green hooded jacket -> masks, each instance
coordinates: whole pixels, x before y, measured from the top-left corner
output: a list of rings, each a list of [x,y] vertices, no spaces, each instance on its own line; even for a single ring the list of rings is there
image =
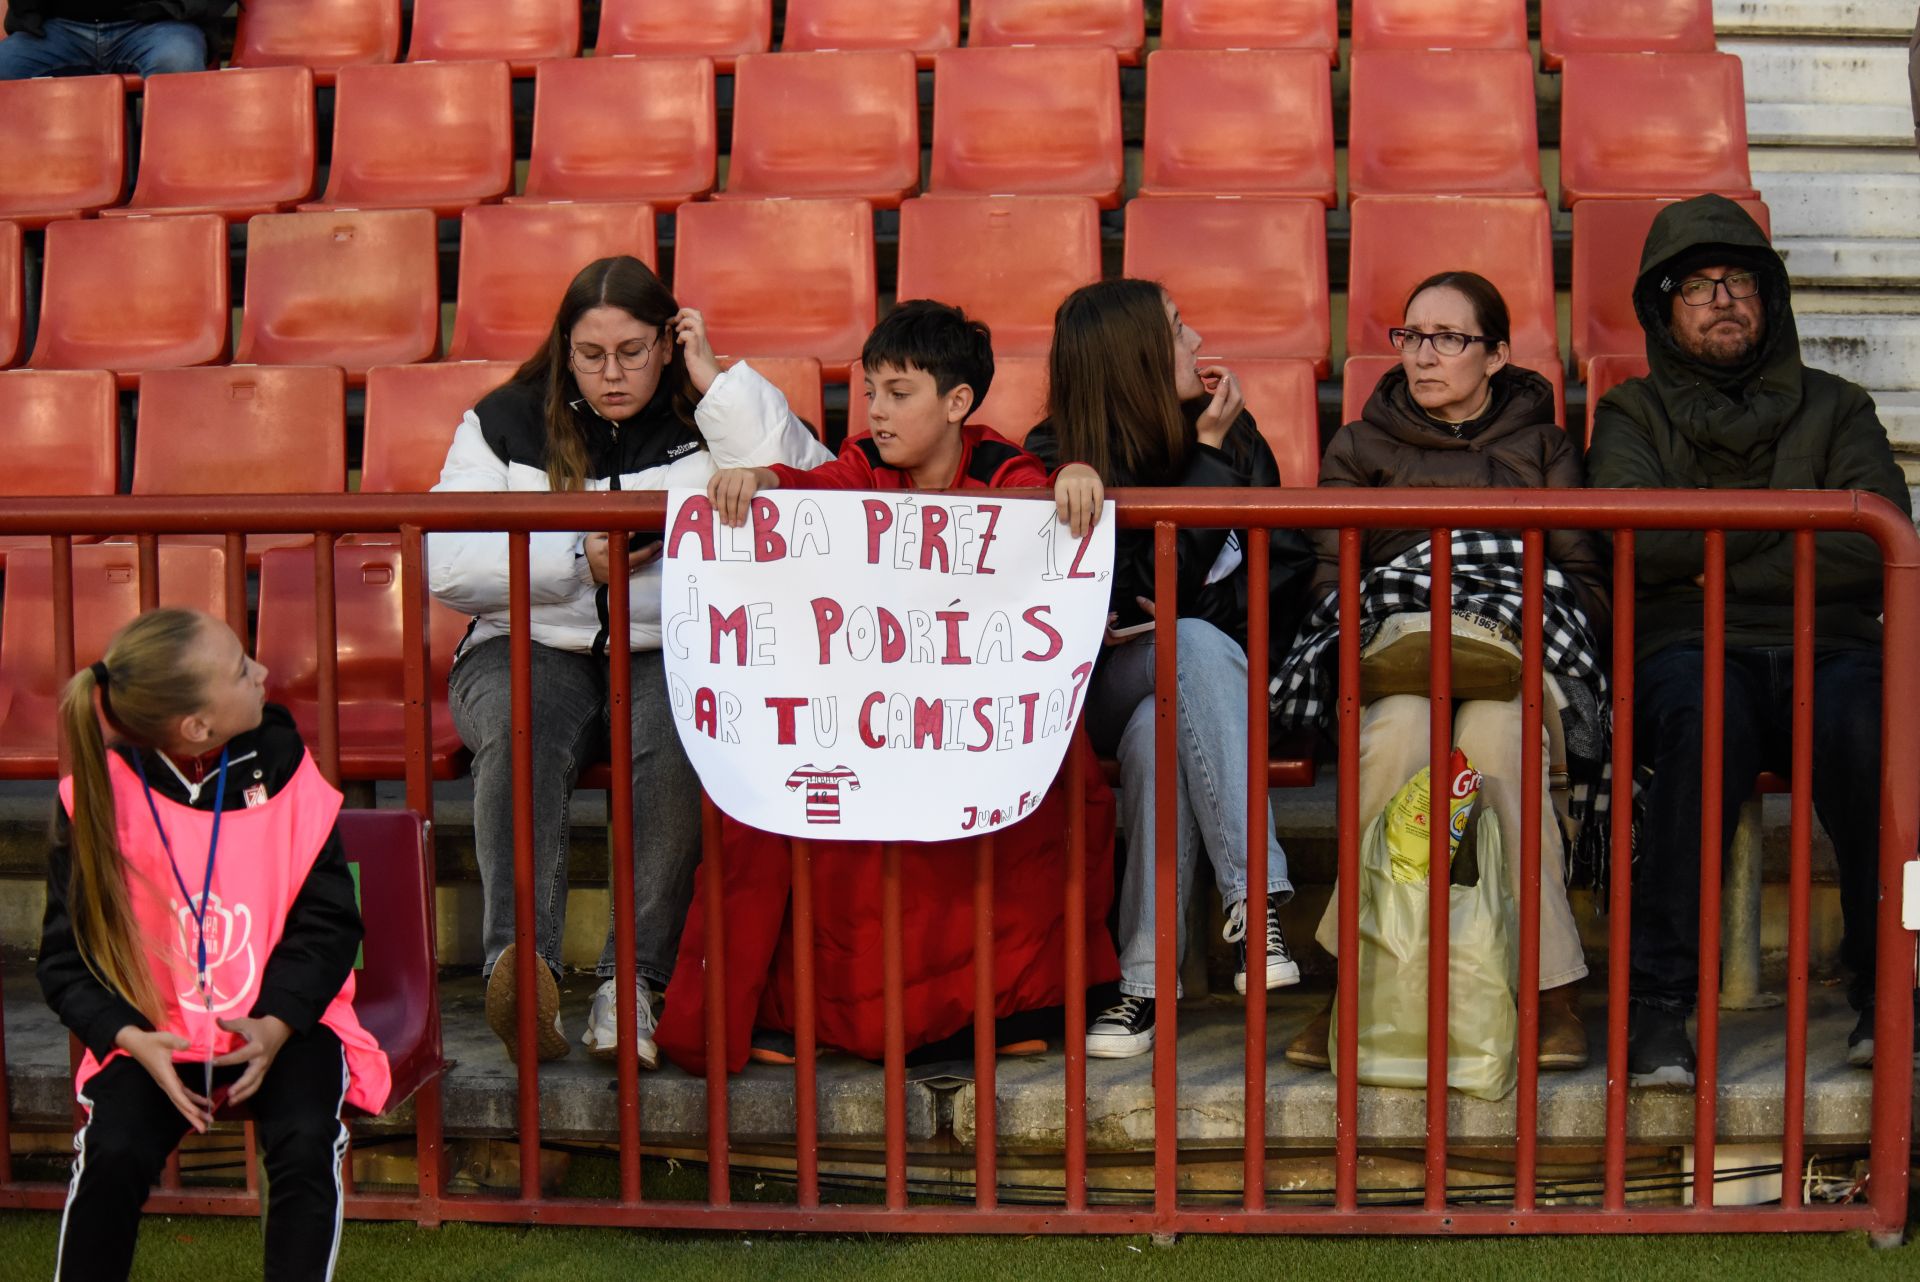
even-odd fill
[[[1785,266],[1753,219],[1734,201],[1708,194],[1669,206],[1657,216],[1649,233],[1634,290],[1635,309],[1646,335],[1650,377],[1625,381],[1605,395],[1594,413],[1587,465],[1589,484],[1595,488],[1854,489],[1880,494],[1911,515],[1909,492],[1869,393],[1849,381],[1802,364]],[[1758,271],[1766,323],[1761,345],[1741,367],[1721,368],[1691,359],[1679,350],[1669,331],[1670,300],[1681,273],[1716,261]],[[1641,660],[1673,644],[1701,641],[1703,590],[1693,581],[1704,569],[1704,534],[1698,531],[1643,531],[1636,536],[1637,657]],[[1784,646],[1792,643],[1793,537],[1785,531],[1727,531],[1727,638],[1729,646]],[[1817,538],[1816,632],[1820,646],[1878,647],[1882,573],[1878,549],[1864,534],[1825,534]]]

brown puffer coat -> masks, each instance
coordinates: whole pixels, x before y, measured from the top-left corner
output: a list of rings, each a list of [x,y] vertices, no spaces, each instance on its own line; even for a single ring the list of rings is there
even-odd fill
[[[1583,487],[1582,466],[1565,432],[1555,424],[1552,385],[1537,373],[1509,365],[1494,375],[1492,401],[1483,415],[1457,429],[1428,417],[1412,399],[1404,370],[1395,366],[1383,375],[1358,420],[1341,427],[1323,454],[1319,485],[1490,488]],[[1605,646],[1610,632],[1610,571],[1601,542],[1589,531],[1550,531],[1547,536],[1546,557],[1571,580],[1595,639]],[[1425,530],[1376,530],[1364,532],[1361,570],[1381,565],[1427,538]],[[1310,597],[1315,600],[1338,586],[1338,530],[1316,531],[1318,563]]]

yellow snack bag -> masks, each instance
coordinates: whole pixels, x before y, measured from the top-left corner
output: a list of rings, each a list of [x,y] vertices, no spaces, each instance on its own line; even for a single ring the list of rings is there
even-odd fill
[[[1430,854],[1430,767],[1422,767],[1399,789],[1386,807],[1384,833],[1390,858],[1390,872],[1394,881],[1411,884],[1424,883],[1428,877]],[[1482,779],[1462,750],[1456,747],[1451,754],[1448,770],[1449,786],[1449,864],[1461,841],[1469,815],[1477,798]]]

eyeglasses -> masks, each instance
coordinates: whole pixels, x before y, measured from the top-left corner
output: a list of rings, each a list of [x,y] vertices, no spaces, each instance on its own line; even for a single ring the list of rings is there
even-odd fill
[[[656,342],[639,345],[629,344],[609,352],[593,353],[574,346],[571,351],[571,360],[574,368],[578,373],[598,375],[603,374],[609,359],[616,361],[622,370],[633,372],[644,369],[650,361],[651,354],[657,344]]]
[[[1709,305],[1715,298],[1720,287],[1724,286],[1729,300],[1740,300],[1753,297],[1759,292],[1759,276],[1751,271],[1732,272],[1722,277],[1694,277],[1683,282],[1678,289],[1686,305],[1698,307]]]
[[[1485,336],[1471,335],[1448,331],[1426,333],[1403,327],[1395,327],[1388,331],[1389,340],[1395,349],[1402,352],[1417,352],[1423,343],[1430,343],[1438,355],[1450,357],[1462,354],[1471,343],[1489,343]]]

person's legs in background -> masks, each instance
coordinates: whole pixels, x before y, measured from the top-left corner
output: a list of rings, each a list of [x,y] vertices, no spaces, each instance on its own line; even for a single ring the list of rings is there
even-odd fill
[[[173,21],[147,21],[102,24],[101,38],[105,54],[103,70],[149,77],[160,74],[204,71],[208,65],[208,52],[205,32],[191,23]]]
[[[0,41],[0,80],[15,80],[62,74],[88,74],[107,70],[99,59],[93,24],[54,18],[44,19],[42,35],[16,31]]]

